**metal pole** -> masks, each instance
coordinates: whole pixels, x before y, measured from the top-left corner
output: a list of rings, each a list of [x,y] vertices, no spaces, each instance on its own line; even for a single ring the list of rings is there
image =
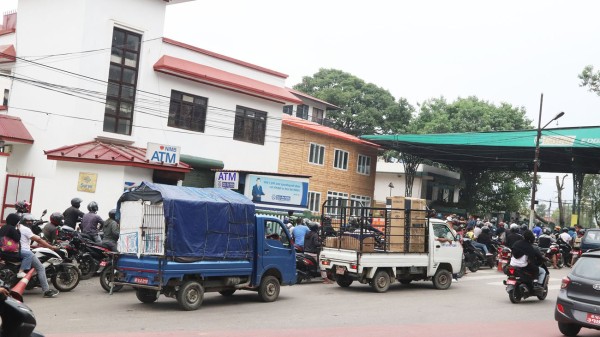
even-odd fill
[[[534,166],[532,184],[530,211],[529,228],[533,228],[535,216],[535,198],[537,181],[538,165],[540,147],[539,143],[541,135],[541,120],[542,116],[543,96],[542,92],[540,99],[540,107],[539,112],[538,125],[536,139],[536,144],[534,160]]]

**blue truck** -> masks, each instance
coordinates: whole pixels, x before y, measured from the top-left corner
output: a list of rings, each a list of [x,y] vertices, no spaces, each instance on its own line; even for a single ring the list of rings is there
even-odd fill
[[[289,232],[278,218],[256,215],[254,204],[245,196],[229,190],[214,188],[198,188],[166,185],[144,182],[136,190],[124,193],[118,201],[118,213],[121,229],[113,285],[133,286],[138,300],[144,303],[154,303],[161,294],[175,298],[183,310],[196,310],[201,306],[205,292],[218,292],[224,296],[231,296],[238,290],[257,291],[260,299],[265,302],[272,302],[278,298],[281,285],[293,285],[296,280],[295,253]]]

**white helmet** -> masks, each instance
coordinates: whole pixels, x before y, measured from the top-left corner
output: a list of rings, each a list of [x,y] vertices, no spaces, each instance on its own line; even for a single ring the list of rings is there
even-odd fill
[[[509,228],[512,229],[518,229],[519,227],[516,223],[512,223]]]

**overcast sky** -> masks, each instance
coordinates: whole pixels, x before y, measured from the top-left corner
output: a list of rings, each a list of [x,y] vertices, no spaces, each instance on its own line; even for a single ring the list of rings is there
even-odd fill
[[[537,125],[540,93],[544,93],[542,126],[561,110],[566,115],[549,127],[600,125],[600,97],[580,87],[577,76],[586,65],[591,64],[600,67],[600,19],[600,1],[485,1],[441,0],[437,1],[341,0],[270,1],[254,0],[216,1],[198,0],[168,7],[165,33],[167,37],[288,74],[287,86],[291,86],[322,68],[336,68],[353,74],[388,90],[397,98],[405,97],[414,105],[426,99],[443,96],[449,100],[472,95],[496,103],[505,102],[526,108],[528,117]],[[555,174],[544,174],[543,185],[538,194],[540,199],[556,199]],[[0,11],[16,8],[17,0],[0,0]],[[568,178],[568,187],[563,198],[572,199],[572,181]]]

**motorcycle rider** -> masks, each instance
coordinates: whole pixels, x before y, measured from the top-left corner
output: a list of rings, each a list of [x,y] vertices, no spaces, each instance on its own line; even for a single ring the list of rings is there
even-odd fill
[[[71,200],[71,206],[63,212],[64,220],[64,225],[76,229],[77,224],[85,214],[79,209],[82,201],[82,199],[77,197]]]
[[[80,227],[83,234],[85,234],[92,239],[95,243],[100,244],[101,240],[99,233],[99,229],[101,229],[104,224],[104,222],[101,217],[97,214],[98,210],[98,205],[94,200],[88,204],[87,208],[89,212],[84,215],[81,221]]]
[[[50,217],[50,222],[45,225],[42,231],[45,240],[49,242],[50,244],[54,244],[56,240],[58,227],[63,225],[64,215],[59,212],[53,212]]]
[[[33,266],[37,273],[39,282],[42,288],[44,298],[45,297],[55,297],[60,293],[56,290],[50,289],[47,279],[44,265],[40,261],[32,252],[30,246],[31,241],[37,242],[39,246],[54,250],[58,250],[59,248],[51,245],[38,236],[34,234],[28,226],[27,228],[27,222],[17,226],[21,234],[20,242],[21,248],[21,254],[23,258],[19,272],[16,277],[22,278],[26,275],[25,270],[29,270]]]
[[[293,235],[295,245],[300,247],[300,248],[304,249],[304,244],[305,236],[309,230],[309,229],[305,224],[299,217],[297,220],[297,226],[294,228]]]
[[[546,273],[546,272],[543,268],[539,267],[546,259],[541,253],[541,252],[533,247],[533,243],[535,242],[535,235],[530,231],[528,230],[523,232],[523,239],[516,242],[512,248],[512,255],[510,265],[516,267],[520,267],[525,271],[533,275],[534,280],[533,284],[534,286],[534,290],[541,290]]]
[[[506,239],[505,241],[507,246],[512,249],[512,246],[518,241],[523,239],[523,237],[518,233],[519,229],[519,226],[515,223],[511,223],[509,233],[506,234]]]
[[[327,276],[326,270],[321,269],[319,259],[319,254],[321,250],[322,245],[319,238],[318,234],[319,226],[314,222],[310,222],[308,225],[309,231],[306,233],[304,241],[304,252],[309,255],[313,257],[317,263],[319,269],[324,283],[329,284],[334,283]]]
[[[538,247],[542,249],[548,249],[552,243],[556,242],[556,238],[555,240],[551,235],[551,230],[548,228],[543,229],[543,234],[540,235],[538,239]],[[556,254],[552,254],[552,264],[554,269],[557,269],[557,261]]]
[[[118,252],[117,246],[117,242],[119,239],[119,235],[120,231],[119,224],[116,220],[116,215],[117,209],[113,209],[108,212],[109,218],[105,222],[103,229],[104,236],[103,234],[102,244],[109,249],[114,252]]]

